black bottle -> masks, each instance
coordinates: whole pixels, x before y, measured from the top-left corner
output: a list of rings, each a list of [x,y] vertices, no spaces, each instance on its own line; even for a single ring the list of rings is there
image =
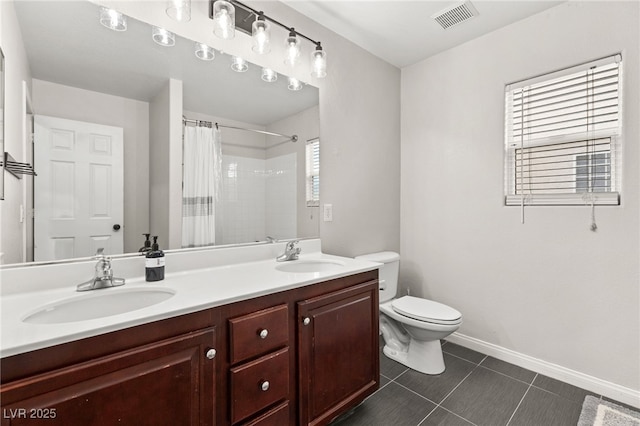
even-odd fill
[[[143,247],[139,249],[139,252],[145,254],[153,249],[151,247],[150,234],[148,233],[144,233],[146,234],[141,234],[146,237],[146,239]]]
[[[157,241],[158,237],[154,235],[153,239],[154,241],[150,251],[147,252],[145,261],[145,265],[146,281],[152,282],[153,281],[159,281],[164,279],[165,261],[165,256],[162,250],[160,250]]]

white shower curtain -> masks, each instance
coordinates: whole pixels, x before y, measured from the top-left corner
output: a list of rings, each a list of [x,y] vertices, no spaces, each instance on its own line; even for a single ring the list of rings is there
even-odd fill
[[[221,137],[218,128],[199,127],[185,127],[184,148],[183,183],[182,224],[182,247],[195,247],[211,245],[215,244],[215,203],[219,195],[221,172]]]

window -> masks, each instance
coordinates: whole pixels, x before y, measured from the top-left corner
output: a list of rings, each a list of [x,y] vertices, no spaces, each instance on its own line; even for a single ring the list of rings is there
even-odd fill
[[[597,204],[619,204],[621,151],[621,104],[622,61],[621,54],[561,71],[508,85],[505,91],[505,179],[506,205],[583,205],[587,196]]]
[[[315,207],[319,206],[319,188],[320,190],[319,181],[320,178],[319,173],[320,151],[319,143],[320,145],[319,139],[317,138],[307,141],[306,148],[306,203],[308,207]]]

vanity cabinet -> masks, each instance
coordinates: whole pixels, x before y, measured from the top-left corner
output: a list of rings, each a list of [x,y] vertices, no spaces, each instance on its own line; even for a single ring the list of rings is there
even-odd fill
[[[171,424],[269,426],[298,425],[325,425],[341,414],[353,408],[377,389],[379,376],[378,327],[378,276],[375,270],[258,297],[17,355],[2,359],[0,395],[2,406],[1,426],[26,424],[95,425],[131,424],[138,425]]]

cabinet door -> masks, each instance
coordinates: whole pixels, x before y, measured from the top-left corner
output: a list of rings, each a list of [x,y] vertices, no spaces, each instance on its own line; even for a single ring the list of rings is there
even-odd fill
[[[1,390],[3,416],[2,425],[44,424],[49,425],[154,425],[165,424],[214,425],[215,349],[215,328],[211,328],[107,356],[69,367],[3,385]]]
[[[300,410],[300,423],[304,425],[313,425],[328,424],[333,418],[358,404],[378,388],[379,375],[378,328],[378,295],[377,280],[303,301],[298,303],[298,331]]]

